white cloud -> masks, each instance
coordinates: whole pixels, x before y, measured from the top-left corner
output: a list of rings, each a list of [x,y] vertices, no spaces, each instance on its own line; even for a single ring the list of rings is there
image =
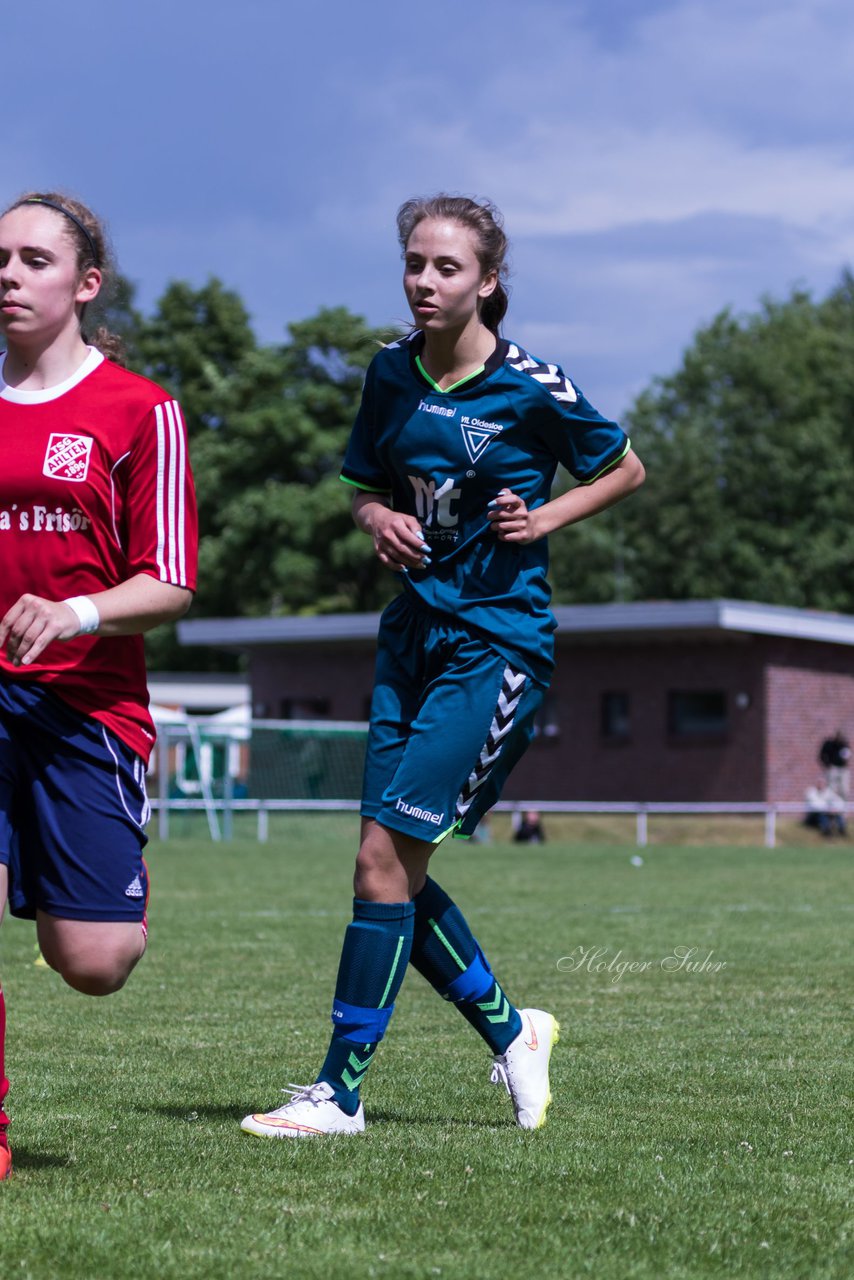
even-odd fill
[[[503,206],[514,235],[601,232],[646,221],[675,222],[705,213],[782,218],[797,227],[819,229],[827,241],[822,255],[846,256],[854,212],[854,159],[850,85],[854,64],[854,13],[836,0],[730,3],[683,3],[638,22],[632,43],[603,51],[589,31],[570,29],[552,9],[552,37],[532,51],[523,38],[507,63],[471,80],[468,112],[445,114],[435,80],[408,77],[376,88],[374,106],[382,99],[397,131],[388,138],[395,184],[421,178],[415,190],[444,185],[494,195]],[[370,218],[377,216],[380,192],[371,192]],[[429,99],[428,84],[437,108],[416,109]]]
[[[831,232],[854,214],[854,164],[841,148],[748,146],[739,140],[702,130],[660,129],[640,134],[621,126],[598,134],[594,141],[548,129],[536,153],[517,160],[502,184],[519,192],[509,211],[520,234],[599,232],[646,221],[675,222],[708,212],[759,217],[781,217],[804,227],[822,224]],[[565,175],[542,176],[544,158],[555,151],[559,132],[568,145],[574,174],[583,173],[583,182],[576,187]],[[535,202],[526,193],[536,191]]]
[[[49,87],[10,123],[7,172],[19,172],[21,184],[70,178],[108,216],[122,261],[150,304],[168,278],[219,275],[242,294],[265,338],[279,337],[283,323],[340,301],[382,323],[402,310],[393,216],[398,203],[411,194],[447,189],[492,196],[505,212],[518,270],[512,306],[513,332],[543,356],[561,359],[610,406],[653,374],[670,370],[695,329],[726,305],[749,310],[763,291],[782,295],[796,282],[823,289],[854,254],[854,15],[849,0],[649,0],[492,0],[489,11],[454,0],[433,0],[430,12],[388,4],[359,11],[339,0],[294,14],[274,0],[252,0],[242,17],[218,1],[201,34],[191,13],[158,0],[139,32],[103,0],[94,0],[97,74],[81,79],[66,56],[71,17],[46,28],[27,76]],[[10,42],[26,51],[26,13],[10,10]],[[133,81],[169,86],[169,93],[126,94]],[[82,85],[88,95],[86,110],[67,108]],[[155,34],[168,9],[171,38],[164,44]]]

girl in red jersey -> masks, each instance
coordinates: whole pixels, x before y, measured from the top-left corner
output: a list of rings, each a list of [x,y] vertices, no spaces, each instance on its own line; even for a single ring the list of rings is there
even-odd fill
[[[144,951],[147,873],[142,855],[148,811],[143,775],[155,735],[148,704],[141,633],[187,612],[195,585],[197,533],[194,496],[181,409],[164,390],[114,363],[118,340],[101,329],[90,346],[82,327],[85,309],[99,295],[111,266],[104,230],[90,209],[56,192],[23,195],[0,216],[0,334],[7,348],[0,359],[0,701],[0,918],[8,898],[12,914],[35,919],[42,955],[70,986],[88,995],[106,995],[121,988]],[[3,1103],[8,1087],[4,1071],[5,1008],[0,990],[0,1180],[12,1171]]]

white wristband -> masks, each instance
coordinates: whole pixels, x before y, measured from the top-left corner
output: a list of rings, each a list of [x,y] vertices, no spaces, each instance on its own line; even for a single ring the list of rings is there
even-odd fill
[[[97,607],[92,599],[87,596],[78,596],[61,601],[66,605],[76,614],[80,624],[80,629],[78,634],[83,635],[94,634],[100,626],[100,616]]]

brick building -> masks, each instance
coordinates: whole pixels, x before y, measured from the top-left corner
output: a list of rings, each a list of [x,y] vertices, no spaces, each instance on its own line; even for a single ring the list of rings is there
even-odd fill
[[[504,799],[610,801],[798,801],[819,772],[816,762],[819,743],[838,729],[854,736],[854,616],[724,600],[557,607],[556,670],[536,740],[506,786]],[[200,619],[179,624],[180,641],[246,653],[254,717],[258,718],[364,720],[368,712],[378,614],[253,619]]]

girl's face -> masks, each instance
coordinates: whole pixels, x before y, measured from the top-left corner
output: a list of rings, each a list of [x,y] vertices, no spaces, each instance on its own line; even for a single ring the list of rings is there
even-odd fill
[[[461,331],[473,320],[477,320],[481,302],[495,290],[498,274],[493,270],[484,275],[476,251],[476,235],[471,229],[451,220],[425,218],[418,223],[411,234],[404,255],[404,290],[417,327],[427,332]]]
[[[64,225],[66,219],[61,213],[39,205],[23,205],[11,210],[0,219],[0,332],[12,345],[49,342],[77,324],[78,308],[95,297],[100,289],[101,273],[93,267],[79,274],[76,248]]]

